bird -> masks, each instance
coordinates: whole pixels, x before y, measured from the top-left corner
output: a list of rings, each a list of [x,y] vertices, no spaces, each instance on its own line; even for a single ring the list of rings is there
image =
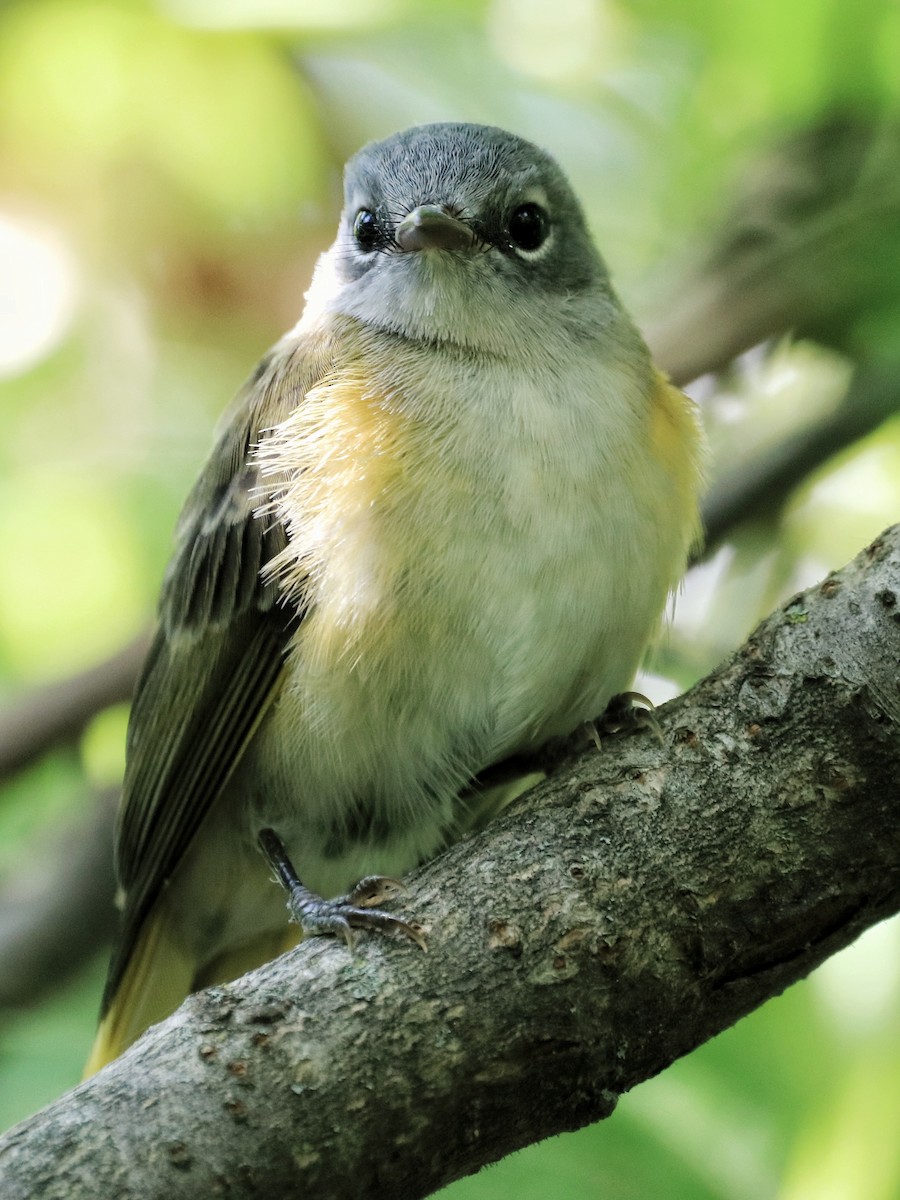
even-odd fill
[[[403,875],[463,835],[511,795],[510,787],[479,790],[478,778],[494,764],[527,755],[583,726],[630,686],[698,539],[704,441],[695,405],[654,366],[648,348],[617,296],[575,193],[553,156],[515,134],[491,126],[446,122],[416,126],[365,146],[347,163],[337,239],[316,264],[300,320],[263,358],[218,426],[213,449],[184,505],[161,590],[158,627],[133,696],[115,849],[121,914],[88,1075],[111,1060],[195,990],[234,978],[307,936],[371,929],[424,940],[419,925],[384,910]]]

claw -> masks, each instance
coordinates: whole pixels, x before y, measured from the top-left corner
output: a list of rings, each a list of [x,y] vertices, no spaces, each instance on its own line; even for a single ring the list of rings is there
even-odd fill
[[[401,933],[413,940],[423,951],[427,949],[423,933],[415,926],[396,916],[378,908],[351,902],[349,897],[340,897],[329,900],[319,897],[299,882],[290,889],[287,906],[292,918],[300,927],[306,937],[332,933],[341,937],[352,951],[354,944],[353,929],[364,929]]]
[[[350,950],[354,950],[353,930],[359,928],[401,933],[413,940],[424,951],[428,949],[422,929],[374,906],[394,898],[405,889],[399,880],[381,876],[369,876],[360,881],[347,895],[328,900],[321,897],[306,887],[297,876],[283,843],[274,830],[267,828],[260,831],[257,842],[288,896],[287,907],[293,921],[298,924],[305,936],[334,935],[341,937]]]
[[[592,722],[594,739],[599,748],[600,733],[630,732],[640,730],[649,730],[662,746],[664,743],[664,737],[660,726],[654,715],[655,706],[649,698],[636,691],[628,691],[613,696],[601,717]]]
[[[343,902],[354,906],[369,907],[374,906],[394,899],[406,890],[402,882],[394,878],[372,875],[360,880],[348,894],[339,898]]]

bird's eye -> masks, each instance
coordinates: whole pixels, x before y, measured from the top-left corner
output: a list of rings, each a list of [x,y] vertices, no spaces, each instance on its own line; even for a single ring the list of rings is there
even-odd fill
[[[383,235],[376,216],[371,210],[361,209],[357,214],[354,221],[353,230],[354,236],[361,249],[368,252],[376,249],[383,241]]]
[[[540,248],[548,237],[550,228],[548,215],[542,207],[535,203],[526,203],[513,210],[508,221],[508,233],[513,244],[522,251],[532,252]]]

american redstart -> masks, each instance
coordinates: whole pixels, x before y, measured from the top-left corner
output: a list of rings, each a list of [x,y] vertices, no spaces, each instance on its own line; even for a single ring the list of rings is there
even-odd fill
[[[471,781],[492,763],[533,751],[600,713],[631,681],[697,536],[701,435],[692,403],[653,368],[647,348],[616,296],[566,177],[546,152],[498,128],[449,123],[417,127],[364,147],[346,166],[344,206],[336,241],[318,262],[301,321],[263,359],[229,411],[181,517],[161,597],[159,629],[139,681],[131,715],[116,856],[123,912],[89,1071],[113,1058],[193,989],[234,977],[309,933],[392,926],[419,939],[416,927],[373,906],[402,874],[463,833],[473,822]],[[291,928],[272,869],[290,893]]]

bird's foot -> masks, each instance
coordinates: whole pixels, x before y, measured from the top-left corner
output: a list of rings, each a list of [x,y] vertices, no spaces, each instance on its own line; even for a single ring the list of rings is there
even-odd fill
[[[649,731],[662,745],[664,741],[661,728],[654,715],[654,705],[646,696],[633,690],[613,695],[602,715],[592,720],[585,722],[570,734],[549,739],[535,754],[534,759],[547,774],[552,774],[561,763],[593,746],[600,750],[602,737],[623,732]]]
[[[591,738],[599,749],[602,735],[624,732],[649,731],[663,745],[664,740],[661,728],[654,714],[654,705],[646,696],[635,691],[626,691],[612,697],[602,715],[590,723]]]
[[[299,925],[304,936],[337,935],[352,949],[354,945],[353,929],[370,929],[405,934],[425,951],[427,947],[423,932],[416,926],[375,906],[395,898],[404,888],[398,880],[380,876],[369,876],[362,880],[346,895],[327,900],[306,887],[297,876],[283,843],[273,829],[265,828],[258,834],[258,844],[288,896],[287,907],[293,921]]]

